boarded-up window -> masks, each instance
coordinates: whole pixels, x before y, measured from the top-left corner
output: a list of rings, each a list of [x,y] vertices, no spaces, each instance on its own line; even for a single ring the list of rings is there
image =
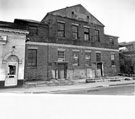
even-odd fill
[[[37,67],[37,49],[28,49],[28,66],[33,67]]]
[[[79,66],[79,52],[77,51],[73,51],[73,66]]]
[[[91,66],[91,53],[90,52],[86,52],[85,55],[85,66]]]

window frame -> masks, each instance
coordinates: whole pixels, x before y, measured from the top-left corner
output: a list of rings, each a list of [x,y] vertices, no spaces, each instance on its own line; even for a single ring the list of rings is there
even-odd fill
[[[57,53],[57,60],[60,61],[65,61],[65,51],[63,50],[58,50]],[[59,56],[63,55],[63,57],[59,57]],[[60,53],[61,51],[61,55]],[[64,54],[62,54],[62,53],[63,53]]]
[[[115,54],[111,54],[111,66],[115,66]],[[112,58],[112,56],[113,56],[113,57]]]
[[[79,51],[72,51],[72,55],[73,61],[72,65],[75,66],[80,66],[79,56],[80,58],[79,53]],[[74,55],[78,54],[77,55],[77,56]]]
[[[72,29],[72,33],[73,39],[77,40],[79,37],[79,29],[78,25],[74,24],[72,24],[71,29]],[[75,30],[73,30],[73,27],[77,29]],[[75,37],[74,38],[74,36],[75,36]]]
[[[65,37],[65,22],[62,22],[58,21],[57,24],[57,36],[60,37]],[[62,25],[63,29],[60,28],[59,25]],[[60,34],[61,32],[62,36],[58,34]]]
[[[102,58],[101,57],[101,54],[100,52],[96,52],[96,63],[97,62],[101,62]],[[97,58],[98,55],[97,54],[100,54],[99,56],[100,56],[99,58],[98,56]]]
[[[84,39],[86,41],[90,41],[90,28],[86,27],[84,27]],[[88,39],[85,39],[86,37],[85,36],[88,36]],[[89,30],[86,32],[85,29]]]
[[[91,52],[85,52],[85,66],[91,66]],[[89,54],[89,58],[87,60],[86,56],[88,56]]]
[[[100,30],[98,29],[94,29],[94,36],[95,38],[94,39],[99,42],[100,42]]]

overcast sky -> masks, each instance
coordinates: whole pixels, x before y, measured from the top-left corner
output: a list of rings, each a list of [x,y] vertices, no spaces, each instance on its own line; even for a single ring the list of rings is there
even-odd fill
[[[12,21],[16,18],[25,19],[31,19],[39,21],[42,20],[42,19],[46,14],[48,12],[62,8],[69,6],[75,5],[77,4],[81,4],[102,23],[105,25],[105,33],[110,35],[119,36],[119,42],[121,42],[126,41],[126,42],[135,40],[134,33],[135,30],[132,28],[135,28],[135,0],[0,0],[0,21],[7,21],[14,22]]]

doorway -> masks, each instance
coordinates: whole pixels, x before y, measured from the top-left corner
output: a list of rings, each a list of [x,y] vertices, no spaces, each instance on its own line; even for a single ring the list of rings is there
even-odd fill
[[[58,79],[66,79],[67,77],[67,64],[65,63],[58,63]]]
[[[103,63],[101,62],[99,63],[97,63],[97,71],[99,71],[99,76],[103,76]]]
[[[16,86],[17,85],[18,71],[18,58],[14,55],[12,55],[8,57],[7,62],[7,73],[5,81],[5,86]]]

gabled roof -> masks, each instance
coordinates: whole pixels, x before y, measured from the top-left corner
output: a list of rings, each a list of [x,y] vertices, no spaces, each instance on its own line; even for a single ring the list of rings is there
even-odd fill
[[[70,18],[72,18],[83,21],[87,21],[88,22],[89,20],[89,23],[98,24],[96,25],[105,26],[96,18],[86,9],[80,4],[79,4],[77,5],[76,5],[60,9],[50,12],[46,13],[49,14],[56,15],[65,17]],[[44,17],[42,21],[46,18],[46,16]]]

